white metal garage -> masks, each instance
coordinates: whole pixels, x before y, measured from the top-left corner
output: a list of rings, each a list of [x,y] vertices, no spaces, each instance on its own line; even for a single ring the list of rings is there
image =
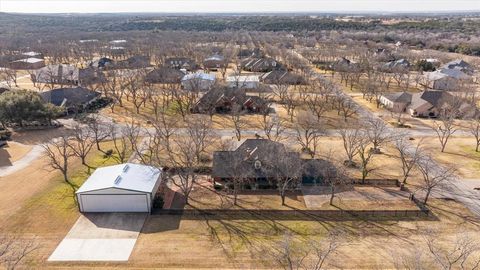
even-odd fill
[[[79,204],[80,212],[150,212],[156,192],[161,182],[161,171],[154,167],[136,164],[129,163],[100,168],[95,171],[80,188],[76,193]]]

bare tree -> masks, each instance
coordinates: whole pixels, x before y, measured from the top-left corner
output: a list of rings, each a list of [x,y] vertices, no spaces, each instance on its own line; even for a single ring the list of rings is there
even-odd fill
[[[124,163],[127,159],[128,140],[125,135],[127,131],[125,130],[127,129],[121,129],[120,133],[114,124],[112,124],[108,126],[109,136],[112,140],[114,147],[114,151],[116,155],[115,159],[117,159],[119,163]]]
[[[234,125],[234,127],[235,135],[238,141],[240,141],[242,137],[242,131],[244,128],[246,123],[245,123],[243,118],[242,117],[243,113],[244,113],[240,105],[235,104],[232,106],[231,115],[231,119]]]
[[[100,143],[104,141],[108,136],[108,130],[104,129],[105,125],[102,124],[99,119],[98,114],[92,114],[94,115],[90,116],[86,119],[87,124],[87,128],[88,128],[95,142],[98,151],[102,151],[100,145]]]
[[[189,205],[189,197],[194,185],[198,181],[198,176],[195,170],[198,164],[195,152],[195,143],[188,137],[176,137],[172,140],[173,144],[171,147],[172,151],[167,152],[169,158],[166,162],[169,169],[167,172],[167,177],[174,186],[178,187],[184,196],[185,204]]]
[[[368,176],[370,172],[374,170],[374,169],[369,166],[373,156],[374,152],[371,148],[372,143],[365,131],[362,131],[360,134],[358,144],[358,155],[360,158],[360,164],[362,176],[362,184],[366,183],[365,182],[366,177]]]
[[[342,128],[338,131],[342,138],[343,144],[344,149],[347,156],[348,160],[343,163],[349,167],[351,167],[355,166],[354,158],[358,153],[361,141],[361,134],[362,136],[360,129],[356,128],[350,129],[347,127],[343,127],[345,128]]]
[[[69,163],[70,159],[76,155],[70,146],[68,136],[64,135],[60,137],[53,140],[49,143],[42,146],[46,152],[46,156],[48,159],[48,164],[53,170],[57,170],[61,172],[63,176],[65,182],[75,191],[77,187],[75,183],[71,182],[68,176]]]
[[[407,180],[410,175],[411,170],[415,168],[420,160],[423,156],[423,152],[421,146],[421,140],[417,145],[412,147],[408,140],[403,137],[398,137],[395,142],[395,147],[399,154],[399,158],[402,163],[402,170],[403,178],[402,183],[405,184],[407,183]]]
[[[428,199],[432,191],[437,188],[440,188],[447,183],[453,181],[455,178],[455,169],[448,167],[438,166],[436,162],[430,157],[424,156],[418,163],[418,168],[422,175],[422,188],[426,193],[424,201],[424,204],[427,204]]]
[[[273,116],[269,117],[264,117],[262,122],[261,123],[263,132],[264,130],[265,135],[269,140],[277,142],[281,140],[281,135],[284,133],[285,129],[285,124],[283,120],[276,116]]]
[[[341,233],[336,230],[328,231],[328,235],[320,241],[316,240],[311,240],[304,242],[295,239],[293,234],[289,231],[285,232],[282,239],[274,243],[271,247],[264,248],[258,253],[262,254],[262,257],[266,255],[269,263],[272,262],[278,267],[282,269],[291,270],[303,269],[316,270],[325,269],[330,257],[336,253],[338,249],[342,246],[344,241]]]
[[[298,156],[294,155],[290,155],[287,153],[283,155],[275,152],[277,151],[272,151],[270,159],[271,161],[270,167],[274,173],[274,180],[278,190],[281,197],[282,205],[285,205],[286,191],[296,188],[301,181],[301,172],[302,164],[301,160]]]
[[[341,232],[337,230],[332,230],[328,232],[328,233],[326,238],[320,241],[310,240],[307,245],[307,257],[303,261],[302,266],[303,264],[304,269],[317,270],[325,269],[325,266],[331,256],[335,254],[339,248],[343,245],[343,237]]]
[[[85,128],[79,125],[75,125],[73,129],[74,134],[73,135],[73,140],[70,141],[70,146],[76,156],[80,158],[83,165],[89,168],[90,168],[86,162],[86,158],[88,154],[89,154],[95,143],[92,139],[92,137],[88,129],[83,129]]]
[[[39,244],[37,242],[35,238],[29,239],[22,239],[9,235],[0,235],[0,267],[4,267],[8,270],[13,270],[20,266],[23,261],[32,253],[39,248]]]
[[[450,137],[457,131],[456,125],[454,123],[454,118],[449,116],[443,116],[441,117],[440,118],[440,122],[434,121],[433,124],[432,128],[436,133],[441,145],[441,152],[444,152],[446,146]]]
[[[338,115],[342,115],[346,123],[350,117],[354,116],[357,112],[357,106],[351,99],[347,97],[342,93],[341,94],[337,94],[334,101],[334,107],[336,108],[337,112]]]
[[[469,129],[470,133],[474,136],[476,143],[475,151],[477,152],[479,151],[480,143],[480,118],[477,117],[477,118],[470,123]]]
[[[454,241],[449,241],[448,245],[439,244],[438,233],[432,230],[426,232],[424,237],[430,253],[433,257],[434,261],[438,267],[445,270],[456,269],[478,269],[480,265],[480,247],[473,236],[465,233],[456,235]]]
[[[195,146],[192,150],[196,153],[194,153],[198,161],[202,161],[203,159],[202,155],[205,154],[207,147],[211,145],[215,139],[215,135],[212,128],[212,124],[211,120],[201,115],[197,115],[186,121],[187,125],[186,131],[191,140]]]
[[[298,143],[302,146],[302,150],[307,152],[312,158],[315,156],[319,144],[319,140],[324,131],[324,130],[319,121],[310,113],[306,112],[302,112],[298,114],[296,123],[295,128],[297,136],[296,137]]]
[[[365,130],[368,137],[372,145],[372,150],[375,154],[380,152],[380,147],[387,143],[391,141],[395,138],[395,134],[391,132],[390,128],[388,127],[382,119],[370,118],[365,121],[366,126]]]

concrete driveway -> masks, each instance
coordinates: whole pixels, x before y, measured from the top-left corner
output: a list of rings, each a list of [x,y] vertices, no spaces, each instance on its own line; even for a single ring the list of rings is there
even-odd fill
[[[48,261],[128,261],[130,255],[145,221],[147,214],[141,213],[110,213],[106,214],[87,214],[80,216],[65,238],[61,242],[49,258]]]

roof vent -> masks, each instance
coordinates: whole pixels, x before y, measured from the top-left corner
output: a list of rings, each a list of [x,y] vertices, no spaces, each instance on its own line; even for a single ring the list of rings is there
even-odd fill
[[[117,176],[114,182],[114,184],[118,185],[122,179],[123,178],[119,175],[120,176]]]
[[[254,164],[254,168],[257,170],[259,170],[260,169],[262,165],[260,160],[256,160]]]
[[[126,164],[123,169],[123,171],[124,173],[128,171],[129,167],[129,166],[130,165]]]

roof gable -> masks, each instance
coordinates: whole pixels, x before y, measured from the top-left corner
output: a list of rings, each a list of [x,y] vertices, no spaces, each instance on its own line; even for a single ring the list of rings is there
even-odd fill
[[[96,190],[101,190],[110,188],[146,192],[148,193],[152,192],[157,182],[161,172],[158,168],[138,164],[126,163],[96,169],[92,175],[87,180],[77,191],[76,193],[83,193]]]

